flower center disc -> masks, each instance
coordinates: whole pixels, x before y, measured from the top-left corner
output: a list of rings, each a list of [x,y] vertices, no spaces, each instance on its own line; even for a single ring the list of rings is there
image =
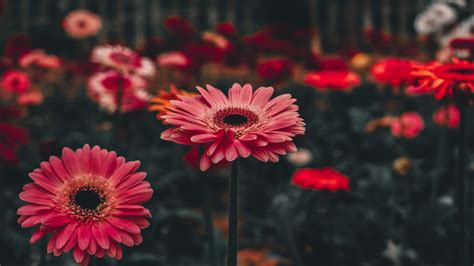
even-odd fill
[[[232,126],[237,126],[242,125],[247,123],[249,119],[245,116],[240,114],[229,114],[231,115],[226,115],[223,119],[224,123],[225,123]]]
[[[78,206],[82,209],[88,211],[92,211],[97,209],[99,205],[103,202],[103,198],[100,194],[95,188],[87,187],[83,187],[78,190],[73,196],[73,200],[74,204]]]

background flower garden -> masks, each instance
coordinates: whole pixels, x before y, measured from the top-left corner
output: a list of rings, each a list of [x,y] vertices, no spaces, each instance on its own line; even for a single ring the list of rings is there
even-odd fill
[[[474,92],[474,2],[461,0],[409,1],[303,1],[293,4],[286,1],[257,1],[240,7],[237,1],[210,1],[201,5],[164,1],[80,1],[78,5],[57,1],[0,0],[0,11],[5,27],[1,37],[0,78],[0,153],[1,265],[181,265],[224,266],[233,249],[227,239],[238,240],[238,266],[302,265],[345,266],[432,266],[473,265],[474,258],[473,172],[472,107]],[[238,216],[233,202],[236,169],[240,177]]]

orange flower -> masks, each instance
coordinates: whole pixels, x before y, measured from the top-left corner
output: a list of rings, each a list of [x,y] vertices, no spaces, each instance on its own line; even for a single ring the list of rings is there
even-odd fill
[[[189,92],[188,92],[184,90],[177,89],[175,85],[171,83],[169,90],[160,90],[156,96],[151,100],[152,103],[148,109],[150,111],[158,111],[157,118],[157,119],[161,120],[161,116],[165,115],[167,111],[167,110],[171,105],[170,100],[175,100],[179,99],[179,96],[191,96],[196,94]]]
[[[269,257],[267,249],[243,249],[238,252],[238,265],[241,266],[275,266],[279,264],[279,261],[275,259]]]
[[[438,62],[434,62],[421,66],[416,67],[411,73],[415,80],[415,84],[407,88],[407,92],[415,94],[434,93],[435,100],[440,100],[446,97],[453,97],[460,93],[467,97],[470,101],[474,95],[474,63],[456,60],[452,63],[442,64]]]

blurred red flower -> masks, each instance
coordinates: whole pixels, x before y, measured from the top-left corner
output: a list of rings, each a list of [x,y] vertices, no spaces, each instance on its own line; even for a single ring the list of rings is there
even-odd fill
[[[450,128],[456,128],[459,126],[460,120],[460,112],[459,108],[455,105],[454,104],[450,104],[439,109],[434,113],[432,118],[435,123],[441,126],[446,126]]]
[[[413,139],[421,133],[425,126],[423,118],[419,114],[415,112],[407,112],[402,114],[399,118],[392,119],[391,128],[391,132],[393,136],[398,137],[403,137],[409,139]]]
[[[292,177],[292,184],[302,189],[317,190],[323,190],[336,191],[341,190],[350,191],[350,183],[348,178],[343,174],[337,171],[330,167],[324,167],[322,168],[304,168],[296,170]]]
[[[232,22],[221,22],[217,24],[216,23],[215,29],[218,33],[223,35],[227,37],[235,36],[237,34],[237,30],[235,26]]]
[[[275,58],[273,59],[269,59],[265,60],[258,64],[257,68],[257,72],[260,77],[269,80],[279,81],[287,79],[291,76],[293,67],[293,63],[289,59],[283,58]]]
[[[474,37],[466,37],[464,38],[455,38],[451,40],[449,44],[451,49],[456,50],[465,50],[474,51]]]
[[[6,42],[4,48],[4,54],[5,56],[13,61],[16,61],[21,55],[30,50],[31,50],[32,44],[31,38],[29,36],[19,34],[21,35],[15,35],[9,38]]]
[[[179,38],[184,39],[190,39],[196,33],[196,29],[194,27],[190,22],[183,18],[179,16],[168,16],[164,21],[164,26],[167,31],[172,34]]]
[[[438,62],[433,62],[423,65],[416,66],[411,73],[413,80],[412,85],[407,90],[407,92],[414,94],[434,93],[435,100],[440,100],[446,97],[453,97],[457,100],[462,101],[463,104],[471,102],[473,100],[474,92],[474,63],[456,60],[452,63],[442,64]]]
[[[355,73],[345,70],[324,70],[322,71],[316,71],[307,73],[304,79],[304,83],[312,86],[319,90],[331,89],[335,90],[346,91],[350,90],[354,87],[360,85],[361,81],[360,77]]]
[[[348,69],[347,65],[344,60],[337,58],[327,58],[320,61],[320,66],[322,71],[348,71]]]
[[[23,72],[15,70],[10,70],[5,73],[2,77],[2,81],[1,82],[3,89],[4,89],[9,92],[17,93],[18,94],[26,92],[31,86],[31,83],[29,78],[28,75]]]
[[[16,108],[12,107],[0,107],[0,160],[4,161],[8,163],[17,164],[18,160],[16,153],[17,148],[22,144],[26,144],[28,141],[28,136],[25,130],[10,124],[7,122],[11,119],[16,118],[20,115],[20,110]]]
[[[396,58],[390,58],[386,59],[380,60],[373,65],[371,69],[371,73],[374,78],[379,82],[383,84],[387,84],[393,86],[397,86],[405,83],[409,81],[411,77],[411,71],[414,64],[413,62]]]

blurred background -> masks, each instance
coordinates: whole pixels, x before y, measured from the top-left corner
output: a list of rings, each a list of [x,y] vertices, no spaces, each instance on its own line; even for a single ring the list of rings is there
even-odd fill
[[[296,98],[307,127],[305,136],[296,137],[297,153],[282,157],[278,163],[265,163],[252,159],[242,160],[240,200],[239,266],[307,265],[311,266],[453,266],[456,261],[456,218],[454,174],[460,111],[449,101],[436,102],[431,95],[413,96],[407,90],[408,80],[395,78],[415,64],[435,60],[448,63],[454,58],[472,61],[474,48],[458,49],[450,45],[454,39],[474,38],[474,0],[297,0],[118,0],[114,1],[58,0],[0,0],[0,72],[2,79],[0,90],[0,224],[0,265],[75,265],[71,255],[54,256],[46,253],[46,241],[29,245],[32,229],[21,228],[17,221],[17,209],[24,204],[18,197],[24,184],[31,182],[27,174],[52,155],[60,155],[62,147],[80,148],[86,143],[115,151],[129,160],[139,160],[156,194],[146,205],[152,213],[151,227],[143,231],[144,242],[140,246],[124,249],[123,260],[99,259],[98,265],[216,266],[225,263],[229,164],[223,163],[202,174],[197,168],[200,148],[179,145],[161,140],[159,135],[167,128],[148,107],[153,98],[169,99],[170,87],[193,93],[196,85],[212,84],[225,91],[235,82],[274,86],[277,94],[290,93]],[[90,82],[103,68],[90,60],[91,49],[103,44],[122,45],[153,61],[154,75],[146,78],[145,97],[129,96],[135,105],[125,107],[126,98],[114,103],[101,101]],[[350,190],[339,186],[317,190],[307,190],[291,184],[292,177],[302,168],[333,167],[349,180]],[[67,16],[77,10],[87,10],[99,17],[100,23],[96,30],[82,37],[67,24]],[[468,151],[468,220],[472,224],[474,156]],[[414,130],[405,133],[393,127],[405,115],[410,117],[404,126]],[[21,76],[13,84],[6,81],[13,71]],[[386,69],[387,59],[398,62],[391,72]],[[44,61],[27,61],[25,56],[34,54]],[[473,139],[465,146],[472,152]],[[316,82],[310,74],[321,75]],[[474,124],[469,123],[469,135]]]

